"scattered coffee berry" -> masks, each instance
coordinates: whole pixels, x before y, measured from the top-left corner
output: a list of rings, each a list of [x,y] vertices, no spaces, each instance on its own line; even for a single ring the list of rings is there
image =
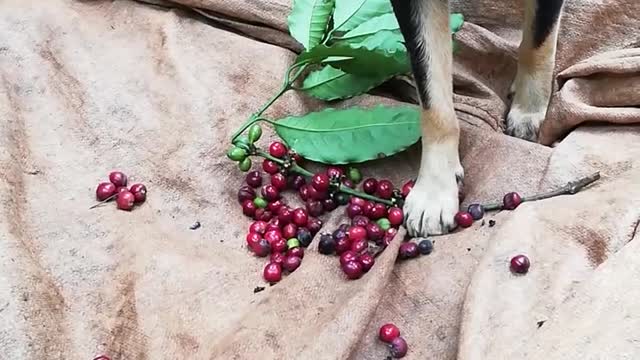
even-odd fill
[[[473,218],[470,213],[461,211],[455,215],[454,219],[455,221],[460,227],[465,228],[472,226],[473,222]]]
[[[358,215],[361,215],[363,212],[363,208],[359,205],[351,203],[346,208],[346,213],[349,218],[353,218]]]
[[[118,171],[114,171],[109,174],[109,181],[117,187],[127,186],[127,176],[122,172]]]
[[[376,194],[377,192],[378,196],[384,199],[389,199],[392,197],[393,193],[393,184],[388,180],[382,180],[378,182],[377,187]]]
[[[135,199],[135,203],[140,204],[138,203],[143,203],[146,199],[147,190],[145,185],[141,184],[138,183],[131,186],[129,191],[133,194]]]
[[[404,215],[402,209],[397,207],[392,207],[388,212],[388,217],[389,221],[392,226],[401,226],[404,220]]]
[[[296,238],[289,238],[291,239],[287,240],[287,247],[288,249],[292,249],[300,246],[300,243],[298,239]]]
[[[330,234],[326,233],[320,236],[320,239],[318,243],[318,250],[321,254],[328,255],[333,254],[335,251],[336,246],[336,242]]]
[[[355,184],[359,183],[362,179],[362,177],[361,173],[357,168],[351,167],[350,167],[347,174],[348,178]]]
[[[261,193],[264,198],[268,201],[275,201],[279,199],[280,195],[280,194],[278,190],[274,185],[268,184],[269,185],[264,185],[261,189]]]
[[[281,230],[282,224],[279,219],[275,218],[273,219],[272,219],[267,223],[266,232],[273,231],[274,231],[279,234],[281,234]]]
[[[400,331],[398,327],[393,324],[389,323],[382,325],[379,330],[379,339],[384,342],[389,343],[390,343],[395,339],[400,336]]]
[[[306,211],[302,208],[298,208],[293,211],[293,213],[292,220],[295,225],[302,227],[307,226],[308,219],[308,215]]]
[[[344,193],[338,193],[334,195],[334,199],[338,205],[347,205],[349,202],[349,195],[348,195]]]
[[[376,192],[378,184],[377,180],[373,178],[367,178],[363,183],[362,188],[364,192],[370,195],[374,194]]]
[[[306,182],[305,178],[301,175],[294,175],[289,177],[288,182],[288,186],[293,189],[298,190],[303,187],[306,183]]]
[[[268,205],[268,203],[264,198],[260,197],[256,197],[253,201],[256,207],[257,208],[261,209],[265,209]]]
[[[279,240],[283,239],[281,231],[278,229],[274,229],[272,230],[267,230],[267,231],[264,235],[264,239],[266,239],[269,243],[273,245],[273,243]]]
[[[307,227],[313,236],[314,235],[318,232],[319,232],[323,225],[323,223],[320,219],[313,217],[312,217],[308,219],[307,226]]]
[[[351,241],[356,241],[366,239],[367,233],[366,229],[364,227],[358,226],[353,226],[349,228],[348,232],[348,236]]]
[[[273,216],[272,212],[265,209],[259,208],[257,208],[254,217],[255,220],[268,221],[272,220]]]
[[[296,238],[299,240],[302,247],[307,247],[311,244],[313,237],[310,231],[306,228],[299,228],[296,234]]]
[[[242,186],[239,190],[237,196],[239,203],[243,204],[246,200],[253,200],[256,196],[255,190],[249,186],[247,184],[246,186]]]
[[[267,209],[273,213],[276,214],[279,212],[280,208],[287,206],[283,200],[284,199],[281,199],[271,202],[267,205]]]
[[[380,203],[375,203],[377,204],[373,204],[373,206],[368,215],[370,219],[375,220],[377,220],[386,216],[387,214],[387,210],[385,205]]]
[[[99,201],[103,201],[116,194],[116,187],[113,183],[109,182],[104,182],[99,184],[96,190],[96,199]]]
[[[309,199],[311,199],[321,201],[329,197],[329,193],[326,191],[322,191],[324,192],[319,191],[310,184],[309,186],[308,184],[308,191],[307,189]]]
[[[279,282],[282,278],[282,269],[280,265],[276,263],[268,263],[265,267],[263,272],[263,276],[266,281],[270,283],[275,283]]]
[[[271,246],[266,240],[262,239],[257,243],[255,243],[250,246],[250,248],[255,255],[259,257],[266,257],[272,251]]]
[[[363,208],[369,203],[368,201],[362,198],[356,197],[355,196],[350,199],[350,204],[353,204],[358,205]]]
[[[391,226],[391,225],[390,221],[386,218],[382,218],[376,221],[378,222],[376,222],[380,227],[381,229],[385,231],[389,229]]]
[[[354,253],[359,254],[368,249],[369,244],[367,240],[363,239],[362,240],[352,241],[351,247],[351,251],[356,252]]]
[[[417,245],[413,242],[406,242],[401,245],[399,250],[399,254],[401,259],[408,259],[417,257],[419,253]]]
[[[362,266],[363,272],[368,272],[373,266],[375,262],[375,258],[369,253],[367,252],[363,254],[362,254],[358,257],[358,261]]]
[[[272,142],[269,147],[269,152],[271,156],[278,158],[283,158],[287,153],[287,148],[283,143],[279,142],[275,141],[277,142]]]
[[[363,207],[363,214],[366,216],[371,218],[374,215],[372,214],[375,204],[371,202],[366,202],[364,206]]]
[[[287,244],[284,238],[280,238],[272,243],[270,243],[272,252],[279,252],[281,253],[286,251],[287,249]]]
[[[356,260],[357,261],[350,261],[343,265],[342,268],[343,272],[346,274],[348,279],[352,279],[352,280],[360,278],[363,274],[364,272],[361,263]]]
[[[270,262],[278,264],[282,266],[286,258],[286,257],[284,254],[280,253],[272,253],[270,257]]]
[[[366,225],[366,230],[368,239],[373,241],[377,241],[381,240],[384,236],[385,232],[384,231],[377,223],[371,222]]]
[[[338,206],[338,204],[332,199],[329,198],[322,201],[322,204],[324,211],[329,212],[335,210]]]
[[[298,229],[296,225],[291,223],[289,223],[282,228],[282,236],[288,239],[295,238],[297,234]]]
[[[405,356],[408,350],[408,346],[406,342],[403,338],[400,336],[391,341],[390,347],[391,355],[395,358],[401,358]]]
[[[482,205],[478,204],[470,204],[467,210],[471,215],[474,221],[475,220],[479,220],[483,218],[484,214],[484,208]]]
[[[350,250],[351,248],[351,241],[348,236],[341,239],[337,240],[336,239],[335,248],[336,254],[341,255],[345,252]]]
[[[503,199],[503,209],[508,210],[513,210],[517,208],[522,202],[522,198],[521,197],[518,193],[514,192],[510,192],[505,195]]]
[[[262,166],[263,169],[266,173],[271,174],[275,174],[279,171],[279,167],[277,163],[273,161],[266,159],[264,159]]]
[[[312,178],[312,179],[311,183],[315,190],[319,192],[326,192],[329,188],[330,181],[329,176],[325,173],[316,173]]]
[[[402,197],[406,198],[409,194],[415,184],[415,181],[413,180],[409,180],[402,186],[401,193]]]
[[[257,208],[253,201],[246,199],[242,204],[242,206],[243,214],[250,217],[253,217]]]
[[[260,187],[262,185],[262,181],[263,181],[261,173],[258,171],[250,171],[252,172],[247,173],[245,180],[248,185],[254,188]]]
[[[333,166],[326,168],[326,175],[330,178],[341,178],[343,174],[343,170],[341,168]]]
[[[424,239],[418,243],[418,249],[421,254],[425,255],[429,255],[433,250],[433,244],[431,240],[429,239]]]
[[[287,180],[284,174],[280,173],[276,173],[276,174],[271,175],[271,183],[277,190],[282,191],[286,189],[287,187]]]
[[[511,259],[510,264],[511,271],[518,274],[524,274],[528,272],[530,266],[530,262],[527,256],[523,255],[517,255]]]
[[[259,243],[263,238],[261,235],[261,234],[254,232],[249,232],[246,236],[246,238],[247,246],[251,247],[252,246],[255,244]]]
[[[336,241],[341,239],[347,237],[348,226],[347,225],[346,229],[341,227],[335,230],[332,234],[333,237]]]
[[[343,266],[347,263],[351,261],[356,261],[358,257],[357,253],[353,251],[349,250],[344,252],[340,255],[340,262],[341,266]]]
[[[356,215],[358,216],[354,216],[351,222],[351,225],[354,226],[366,227],[366,225],[371,221],[366,216],[360,215]]]
[[[321,201],[315,200],[307,200],[305,204],[306,209],[309,215],[316,217],[322,215],[324,211],[323,205]]]
[[[290,272],[290,273],[295,271],[301,264],[302,260],[300,257],[294,256],[287,256],[283,265],[282,266],[286,271]]]
[[[301,258],[299,259],[303,259],[304,257],[304,248],[302,247],[296,247],[289,249],[286,253],[286,255],[287,257],[291,256],[295,256]]]

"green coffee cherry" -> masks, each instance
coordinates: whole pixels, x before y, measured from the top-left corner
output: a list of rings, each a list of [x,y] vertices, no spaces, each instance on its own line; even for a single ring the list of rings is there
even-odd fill
[[[248,134],[248,140],[252,145],[255,141],[259,140],[262,134],[262,130],[259,124],[253,124],[250,128]]]
[[[267,202],[264,198],[260,197],[256,197],[254,200],[254,204],[255,204],[257,208],[262,208],[262,209],[267,207],[268,203]]]
[[[252,163],[250,158],[248,157],[247,157],[239,163],[239,169],[243,172],[247,172],[250,168],[251,170]]]
[[[232,147],[227,153],[228,158],[234,161],[241,161],[245,159],[247,155],[247,151],[243,149],[238,147]]]
[[[390,221],[386,218],[382,218],[378,220],[377,219],[377,224],[378,224],[380,228],[386,231],[387,230],[391,227]]]
[[[362,179],[362,176],[360,171],[356,168],[350,167],[348,171],[348,177],[354,184],[358,184]]]
[[[287,245],[288,249],[290,249],[295,248],[300,246],[300,243],[298,239],[296,238],[292,238],[287,241]]]
[[[233,143],[235,146],[245,150],[248,152],[250,151],[250,145],[248,137],[243,135],[243,136],[238,137]]]

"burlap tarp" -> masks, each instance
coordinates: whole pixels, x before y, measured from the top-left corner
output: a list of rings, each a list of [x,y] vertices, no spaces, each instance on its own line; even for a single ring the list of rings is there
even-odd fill
[[[154,0],[154,4],[123,1],[0,0],[0,239],[0,359],[90,359],[101,354],[117,359],[383,359],[388,352],[375,336],[381,323],[396,322],[410,345],[408,359],[635,359],[640,357],[640,246],[635,238],[640,218],[640,131],[632,123],[640,119],[640,4],[635,0],[568,1],[559,40],[556,89],[541,141],[546,144],[561,141],[553,148],[501,135],[508,88],[516,69],[520,3],[503,0],[451,4],[468,20],[456,36],[462,51],[456,55],[456,108],[462,124],[461,157],[466,170],[465,203],[498,200],[508,190],[532,195],[600,170],[602,179],[584,192],[521,205],[516,211],[490,214],[496,226],[481,225],[435,239],[435,253],[408,262],[396,262],[397,240],[380,256],[371,272],[358,281],[345,281],[336,258],[317,255],[315,243],[309,248],[301,268],[281,282],[256,294],[265,260],[252,257],[244,247],[248,220],[242,216],[235,195],[243,176],[224,155],[230,134],[278,89],[283,73],[299,49],[286,32],[287,0],[183,0],[180,4]],[[149,187],[148,202],[129,213],[107,206],[92,209],[95,186],[113,169],[120,169]],[[419,149],[417,145],[405,153],[362,166],[364,174],[390,178],[397,184],[417,174]],[[302,113],[327,106],[291,92],[270,109],[270,117]],[[527,253],[533,263],[528,275],[516,278],[508,270],[508,259],[516,253]],[[370,105],[396,102],[379,96],[365,96],[333,106]],[[328,230],[343,220],[340,210],[325,219]],[[197,220],[203,225],[196,231],[188,227]]]

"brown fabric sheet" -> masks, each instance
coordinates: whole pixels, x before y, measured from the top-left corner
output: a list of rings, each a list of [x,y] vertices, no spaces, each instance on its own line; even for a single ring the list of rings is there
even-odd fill
[[[552,148],[507,137],[498,132],[509,75],[515,71],[512,23],[501,25],[508,7],[479,2],[463,11],[469,22],[458,35],[465,49],[457,60],[457,106],[464,126],[460,152],[466,169],[465,202],[495,200],[508,190],[530,194],[550,189],[599,169],[604,178],[583,193],[523,205],[515,211],[488,215],[497,222],[436,238],[434,254],[408,262],[395,263],[397,241],[383,255],[371,272],[358,281],[345,281],[334,258],[320,256],[312,245],[300,269],[277,285],[254,295],[265,260],[252,257],[243,246],[248,220],[242,217],[234,195],[243,177],[223,154],[232,131],[279,87],[282,74],[295,55],[291,51],[221,29],[183,9],[170,9],[127,1],[4,0],[0,4],[0,197],[0,359],[91,359],[101,353],[117,359],[383,359],[387,350],[374,338],[381,323],[396,322],[410,345],[409,359],[597,358],[630,359],[640,355],[636,333],[640,311],[636,301],[640,276],[636,234],[640,217],[640,132],[636,126],[581,126]],[[629,124],[638,104],[637,80],[638,57],[633,55],[638,38],[635,1],[592,2],[586,7],[570,1],[565,23],[600,24],[599,42],[582,35],[580,44],[565,42],[561,48],[558,76],[565,84],[554,96],[553,109],[563,121],[547,134],[562,134],[586,118]],[[147,202],[129,214],[108,206],[92,209],[94,186],[116,167],[149,187]],[[234,21],[283,30],[288,7],[279,2],[226,1],[188,3]],[[390,177],[396,183],[416,175],[419,148],[363,167],[365,174]],[[292,93],[272,108],[271,116],[305,112],[323,105]],[[512,277],[506,269],[510,255],[525,251],[534,263],[527,277]],[[390,99],[367,96],[339,105],[393,103]],[[338,212],[325,219],[329,229],[341,220]],[[197,220],[203,226],[194,232],[188,227]],[[625,88],[600,87],[628,82]]]

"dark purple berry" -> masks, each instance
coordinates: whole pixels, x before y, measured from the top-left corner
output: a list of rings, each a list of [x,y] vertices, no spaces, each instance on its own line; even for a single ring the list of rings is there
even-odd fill
[[[264,171],[269,174],[275,174],[279,171],[279,167],[278,164],[270,160],[266,159],[263,162],[262,166]]]
[[[377,220],[381,218],[386,217],[385,216],[387,212],[386,207],[384,204],[378,203],[377,204],[373,204],[373,206],[369,212],[369,218],[373,220]],[[366,208],[365,211],[366,213]]]
[[[315,217],[322,215],[324,211],[323,205],[322,202],[315,200],[307,200],[305,204],[308,214]]]
[[[240,188],[237,196],[239,203],[243,204],[246,200],[251,200],[255,199],[256,195],[255,190],[249,186],[245,185]]]
[[[363,270],[365,273],[369,271],[373,266],[375,262],[375,259],[369,252],[362,254],[358,257],[358,261],[362,266]]]
[[[395,358],[400,358],[404,357],[407,353],[408,349],[408,346],[406,342],[402,337],[399,336],[392,340],[390,347],[391,355]]]
[[[479,220],[483,218],[484,214],[484,209],[482,205],[478,204],[470,204],[467,210],[471,215],[474,220]]]
[[[326,191],[323,192],[319,191],[311,185],[308,185],[308,191],[307,189],[309,199],[311,199],[321,201],[329,197],[329,193]]]
[[[342,229],[336,229],[333,233],[332,235],[333,237],[336,241],[341,239],[347,237],[347,233],[346,230]]]
[[[269,184],[262,187],[261,192],[262,196],[268,201],[275,201],[279,199],[280,195],[279,191],[278,190],[275,186]]]
[[[293,210],[287,206],[283,206],[278,209],[277,216],[281,224],[288,224],[292,221],[293,217]]]
[[[313,217],[312,217],[308,219],[307,227],[311,233],[313,235],[314,235],[318,232],[319,232],[323,225],[323,223],[320,219]]]
[[[335,210],[337,207],[338,206],[335,200],[329,198],[322,201],[322,205],[325,211],[328,212]]]
[[[258,171],[250,171],[246,176],[246,183],[250,186],[256,188],[261,186],[262,184],[262,176],[260,172]]]
[[[287,256],[282,266],[286,271],[290,272],[290,273],[295,271],[301,264],[302,260],[300,257],[294,256]]]
[[[432,241],[428,239],[424,239],[418,243],[418,248],[419,252],[423,255],[429,255],[433,250],[433,245]]]
[[[350,250],[343,252],[340,256],[340,262],[341,266],[343,266],[348,262],[353,261],[357,261],[358,256],[356,252]]]
[[[344,193],[337,193],[334,197],[334,199],[338,205],[347,205],[349,202],[349,195],[348,195]]]
[[[513,210],[517,208],[522,202],[522,198],[521,197],[518,193],[514,192],[510,192],[505,195],[503,199],[503,209],[508,210]]]
[[[524,274],[528,272],[530,266],[530,262],[527,256],[523,255],[517,255],[511,259],[510,264],[511,271],[518,274]]]
[[[320,239],[318,243],[318,251],[322,254],[328,255],[333,254],[336,250],[336,242],[333,238],[332,236],[327,233],[320,235]]]
[[[306,183],[306,181],[304,177],[300,175],[294,175],[289,177],[288,182],[289,187],[293,189],[298,190],[303,187]]]
[[[401,245],[399,250],[400,258],[402,259],[406,259],[415,258],[419,253],[417,245],[413,242],[406,242]]]
[[[376,179],[372,178],[369,178],[363,181],[362,187],[364,192],[371,195],[375,193],[377,189],[378,183]]]
[[[328,191],[330,182],[329,176],[325,173],[316,173],[312,178],[311,183],[315,190],[316,190],[321,193]]]
[[[354,253],[359,254],[368,249],[368,241],[364,239],[360,239],[362,240],[353,241],[351,245],[351,251],[356,252]]]
[[[342,177],[343,173],[344,173],[342,169],[341,168],[332,166],[332,167],[327,168],[326,173],[329,178],[338,178]]]
[[[351,203],[353,204],[349,204],[346,209],[346,213],[349,218],[353,218],[358,215],[361,215],[363,212],[363,210],[361,206]]]
[[[357,279],[361,277],[362,277],[363,273],[364,273],[363,268],[360,262],[356,261],[350,261],[343,265],[342,268],[343,272],[346,274],[348,279]]]
[[[371,222],[366,225],[367,236],[369,240],[373,241],[377,241],[381,240],[384,236],[385,232],[382,229],[378,224],[374,222]]]
[[[388,180],[382,180],[378,182],[376,192],[378,196],[384,199],[389,199],[392,197],[393,193],[393,184]]]
[[[299,240],[302,247],[307,247],[311,244],[313,237],[310,231],[306,228],[299,228],[296,234],[296,238]]]
[[[351,247],[351,241],[348,237],[348,236],[335,241],[335,250],[338,255],[340,255],[346,251],[349,251]]]
[[[371,221],[366,216],[362,215],[357,215],[355,216],[354,216],[351,222],[352,227],[353,226],[357,226],[366,227],[366,225]]]
[[[299,195],[302,200],[302,201],[306,201],[310,199],[309,192],[310,185],[303,185],[299,190]]]
[[[300,258],[301,259],[305,258],[304,257],[304,248],[302,247],[295,247],[290,249],[286,252],[286,256],[295,256]]]

